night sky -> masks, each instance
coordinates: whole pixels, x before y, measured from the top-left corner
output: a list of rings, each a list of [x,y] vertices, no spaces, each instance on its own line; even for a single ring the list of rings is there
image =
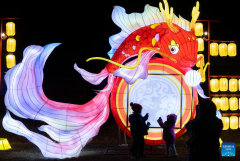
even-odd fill
[[[21,19],[15,20],[16,26],[16,34],[17,48],[15,52],[17,63],[21,62],[24,48],[30,45],[38,45],[43,46],[52,43],[58,42],[63,43],[55,49],[47,60],[44,70],[44,80],[43,85],[45,93],[49,98],[55,101],[82,104],[87,102],[95,96],[93,89],[101,89],[105,86],[105,82],[98,86],[94,86],[83,80],[80,74],[76,72],[73,68],[75,62],[78,66],[90,72],[99,73],[105,66],[107,62],[97,61],[91,61],[87,63],[86,59],[90,57],[97,56],[108,58],[107,52],[111,49],[108,40],[109,37],[120,32],[120,28],[114,24],[111,18],[113,7],[117,5],[125,8],[127,13],[137,12],[142,13],[146,4],[157,7],[161,1],[157,0],[115,0],[111,1],[71,1],[57,1],[57,3],[45,3],[41,1],[34,1],[34,3],[27,3],[21,2],[10,4],[10,1],[6,2],[8,4],[1,4],[0,17],[4,18],[11,17],[17,17]],[[218,40],[236,40],[240,38],[239,24],[239,7],[235,0],[221,1],[214,0],[208,1],[204,0],[200,1],[200,13],[199,20],[221,20],[221,23],[211,23],[211,39]],[[239,59],[239,55],[235,58],[215,58],[211,59],[211,73],[222,75],[240,75],[240,73],[236,67],[240,67]],[[192,8],[196,5],[196,1],[190,0],[179,1],[173,0],[168,0],[169,5],[173,8],[176,15],[180,15],[184,18],[190,21],[191,17]],[[3,42],[3,49],[2,65],[5,66],[5,59],[6,53],[5,42]],[[8,70],[3,66],[3,73]],[[206,23],[202,24],[207,27]],[[205,49],[205,55],[207,54]]]

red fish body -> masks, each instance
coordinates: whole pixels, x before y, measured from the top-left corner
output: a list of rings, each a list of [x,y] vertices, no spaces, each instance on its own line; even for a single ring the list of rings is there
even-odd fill
[[[137,54],[142,47],[150,47],[155,48],[166,53],[172,57],[177,60],[178,65],[185,67],[191,67],[195,65],[197,61],[197,57],[198,43],[195,35],[193,31],[191,32],[186,31],[176,25],[173,25],[179,29],[179,33],[173,33],[168,27],[167,23],[157,23],[159,24],[154,24],[143,27],[135,31],[128,36],[121,44],[114,54],[111,60],[120,64],[121,64],[129,58]],[[109,73],[112,73],[120,67],[111,63],[108,63],[106,67]],[[172,39],[177,45],[171,45]],[[174,53],[174,50],[179,50],[177,53]],[[162,56],[167,59],[163,54]]]

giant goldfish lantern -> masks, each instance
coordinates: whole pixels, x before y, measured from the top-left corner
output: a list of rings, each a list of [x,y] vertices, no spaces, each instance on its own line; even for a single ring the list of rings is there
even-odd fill
[[[150,145],[158,145],[163,143],[162,136],[162,130],[156,123],[157,117],[162,116],[163,120],[166,115],[170,113],[174,113],[178,116],[175,131],[178,137],[185,132],[184,125],[194,114],[195,106],[197,102],[197,92],[201,97],[206,97],[202,89],[199,84],[202,74],[206,69],[201,66],[201,74],[191,69],[201,58],[197,59],[198,43],[194,32],[195,24],[199,15],[199,2],[193,9],[191,22],[188,21],[181,17],[177,18],[173,13],[173,8],[169,9],[168,2],[164,0],[165,10],[160,2],[160,9],[147,5],[145,6],[145,10],[142,14],[138,13],[126,14],[124,8],[117,6],[116,5],[112,13],[112,19],[123,31],[110,37],[109,41],[112,48],[108,53],[111,60],[99,57],[91,58],[86,61],[97,59],[105,60],[109,62],[103,70],[98,74],[90,73],[80,68],[75,63],[74,67],[82,76],[87,81],[95,85],[99,84],[108,76],[108,85],[102,90],[98,91],[98,94],[90,101],[83,105],[77,105],[69,103],[63,103],[50,100],[45,95],[42,87],[43,77],[43,68],[48,57],[54,49],[59,43],[49,44],[43,47],[36,45],[31,45],[24,50],[22,62],[13,67],[6,73],[5,78],[7,89],[5,97],[5,103],[7,112],[3,120],[3,127],[8,131],[25,137],[39,148],[44,156],[50,158],[65,158],[78,157],[82,149],[93,137],[97,135],[102,124],[105,123],[109,115],[109,97],[111,93],[111,108],[115,119],[120,128],[130,137],[128,117],[132,112],[129,108],[130,102],[136,102],[143,105],[143,112],[149,112],[150,116],[151,126],[148,134],[145,139],[146,143]],[[39,130],[46,133],[48,137],[29,130],[22,122],[12,118],[9,110],[13,114],[24,119],[41,120],[47,124],[39,127]],[[154,58],[154,53],[159,53],[163,58]],[[129,61],[130,57],[134,59]]]
[[[157,145],[163,143],[162,137],[162,129],[156,128],[160,126],[156,122],[159,116],[165,119],[167,114],[174,113],[178,116],[175,132],[178,138],[185,130],[184,125],[194,114],[193,108],[196,103],[196,91],[202,98],[207,98],[199,84],[209,62],[205,67],[201,66],[200,73],[191,68],[204,57],[197,58],[198,46],[198,42],[194,31],[196,22],[199,15],[199,5],[198,1],[192,11],[192,18],[191,23],[180,16],[176,17],[173,13],[173,8],[169,8],[167,0],[163,0],[165,6],[165,10],[161,2],[159,4],[160,9],[146,5],[143,14],[138,13],[126,14],[125,9],[118,6],[115,7],[112,14],[112,18],[115,24],[119,26],[123,31],[110,37],[109,41],[112,48],[108,53],[111,60],[99,57],[89,58],[87,61],[100,59],[109,62],[103,70],[98,74],[90,73],[80,68],[75,64],[74,68],[80,73],[85,80],[93,84],[99,84],[102,80],[108,76],[113,76],[117,77],[115,81],[115,86],[113,86],[111,97],[111,106],[114,117],[119,127],[131,138],[128,117],[132,112],[130,106],[130,102],[137,102],[143,106],[143,112],[150,113],[150,121],[153,128],[150,128],[149,133],[145,138],[145,143],[152,145]],[[163,57],[156,59],[153,55],[158,53]],[[128,63],[128,60],[135,57],[136,58]]]

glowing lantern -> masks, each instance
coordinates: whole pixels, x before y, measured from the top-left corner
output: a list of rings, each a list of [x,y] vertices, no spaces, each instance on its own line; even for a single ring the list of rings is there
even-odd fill
[[[204,59],[204,55],[203,54],[199,54],[198,53],[197,58],[202,57],[202,59],[196,63],[196,67],[200,67],[205,65]]]
[[[229,44],[228,45],[228,56],[232,57],[236,56],[237,52],[236,51],[236,44],[232,43],[231,43]]]
[[[226,111],[229,110],[229,102],[227,97],[221,97],[220,106],[220,107],[222,111]]]
[[[240,117],[239,119],[239,129],[240,127]]]
[[[220,91],[227,91],[228,89],[228,79],[226,78],[220,78],[219,81],[219,87]]]
[[[7,51],[10,52],[15,52],[16,48],[16,40],[13,38],[8,38],[7,41]]]
[[[230,79],[229,82],[229,91],[232,92],[236,92],[238,90],[238,86],[237,79]]]
[[[194,70],[191,70],[187,72],[184,77],[185,82],[188,86],[193,87],[194,87],[200,84],[201,80],[201,76],[199,72]]]
[[[239,92],[240,90],[240,78],[239,80]]]
[[[204,40],[201,38],[197,38],[198,44],[198,51],[204,51]]]
[[[223,57],[226,56],[227,56],[227,51],[228,53],[227,48],[227,44],[225,43],[221,43],[219,46],[219,55]]]
[[[0,150],[6,150],[11,149],[11,147],[7,139],[5,138],[0,138]]]
[[[230,119],[230,128],[233,129],[238,129],[238,117],[236,116],[231,116]]]
[[[14,36],[15,34],[15,23],[11,22],[7,22],[9,23],[6,23],[6,34],[9,36]]]
[[[195,26],[195,35],[198,36],[202,36],[203,34],[203,24],[201,23],[196,23]]]
[[[218,56],[218,44],[216,43],[211,43],[210,48],[210,55],[213,56]]]
[[[230,110],[234,111],[238,109],[238,99],[235,97],[231,97],[229,100]]]
[[[228,130],[229,128],[229,118],[227,117],[222,117],[223,126],[223,130]]]
[[[219,83],[218,79],[211,79],[210,82],[210,90],[213,92],[218,92],[219,90]]]
[[[220,108],[221,103],[221,99],[217,97],[213,97],[212,100],[212,102],[214,102],[217,108],[218,111]]]
[[[11,68],[16,65],[15,56],[12,54],[8,54],[6,58],[6,60],[7,68]]]

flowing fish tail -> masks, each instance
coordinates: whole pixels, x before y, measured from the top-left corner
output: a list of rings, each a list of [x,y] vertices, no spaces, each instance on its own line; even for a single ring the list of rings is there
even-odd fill
[[[74,104],[57,102],[49,99],[45,96],[42,86],[44,73],[43,72],[44,65],[48,57],[54,49],[60,43],[48,44],[44,47],[33,45],[29,46],[24,51],[23,61],[9,70],[4,77],[7,85],[7,91],[5,97],[5,105],[8,110],[2,122],[4,129],[15,134],[20,135],[25,137],[39,148],[44,156],[50,158],[57,158],[61,159],[74,157],[78,157],[82,149],[93,137],[97,135],[100,128],[106,121],[109,115],[109,96],[115,80],[114,75],[104,72],[106,78],[108,75],[108,85],[104,88],[105,92],[100,92],[90,101],[82,105],[78,105]],[[27,119],[40,120],[48,124],[39,127],[39,130],[47,133],[50,138],[46,137],[40,134],[31,131],[21,122],[12,118],[8,111],[11,111],[16,116]],[[50,137],[57,142],[51,141]]]

